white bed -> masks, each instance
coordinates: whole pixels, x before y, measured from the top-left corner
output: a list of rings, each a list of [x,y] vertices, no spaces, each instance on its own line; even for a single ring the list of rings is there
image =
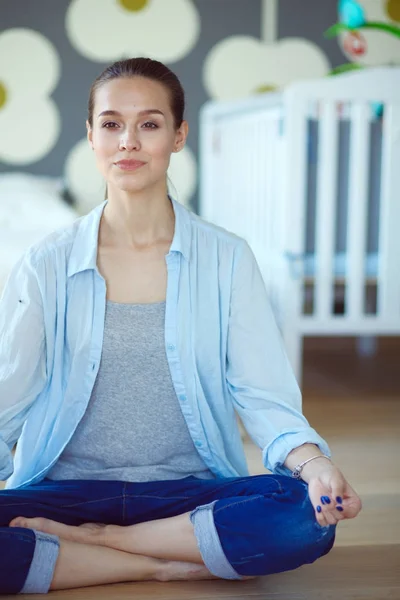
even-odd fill
[[[23,253],[30,245],[34,244],[53,231],[71,223],[80,215],[62,199],[62,182],[56,178],[36,176],[25,173],[5,173],[0,175],[0,296],[11,269]]]
[[[239,101],[207,103],[202,110],[200,122],[201,150],[199,215],[247,239],[254,252],[270,294],[272,304],[297,378],[301,383],[302,367],[302,342],[304,336],[360,336],[366,341],[372,336],[400,335],[400,67],[382,67],[291,85],[281,93],[259,95]]]

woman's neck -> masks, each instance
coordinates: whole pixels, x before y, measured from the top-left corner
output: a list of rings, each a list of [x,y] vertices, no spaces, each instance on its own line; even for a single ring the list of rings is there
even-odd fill
[[[116,193],[109,189],[108,202],[104,210],[100,227],[99,242],[105,245],[129,247],[144,249],[158,243],[168,241],[172,242],[175,226],[175,217],[173,208],[166,189],[162,192],[146,191],[132,195],[118,189]]]

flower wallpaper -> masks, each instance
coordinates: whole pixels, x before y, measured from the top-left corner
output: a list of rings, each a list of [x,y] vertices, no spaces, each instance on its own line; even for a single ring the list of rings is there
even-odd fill
[[[85,125],[90,84],[106,65],[118,59],[137,55],[148,56],[164,61],[178,74],[186,91],[190,132],[187,148],[172,157],[169,175],[176,198],[196,210],[198,170],[198,117],[201,106],[209,99],[231,99],[265,91],[278,89],[296,79],[324,76],[339,63],[354,61],[354,54],[343,37],[333,40],[324,39],[324,31],[337,20],[337,0],[144,0],[8,0],[0,3],[0,174],[18,172],[62,178],[79,213],[84,214],[104,198],[104,187],[87,144]],[[395,59],[399,49],[396,40],[379,38],[379,32],[370,31],[366,36],[368,51],[362,60],[372,65]],[[400,23],[400,0],[361,0],[369,19]]]

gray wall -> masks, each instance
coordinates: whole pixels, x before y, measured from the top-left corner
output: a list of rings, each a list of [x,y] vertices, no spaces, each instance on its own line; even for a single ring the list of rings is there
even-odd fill
[[[70,0],[3,0],[0,4],[0,33],[10,28],[30,28],[43,34],[56,47],[61,59],[61,78],[52,96],[58,107],[61,115],[61,133],[52,150],[37,162],[20,166],[0,161],[0,172],[24,171],[35,174],[63,176],[64,164],[70,150],[85,134],[86,107],[88,91],[92,81],[110,61],[106,63],[93,62],[77,52],[68,39],[65,28],[65,16]],[[194,48],[181,60],[170,65],[180,78],[187,92],[187,118],[191,129],[188,143],[196,158],[198,153],[198,110],[209,97],[203,83],[202,69],[206,56],[215,44],[227,37],[236,35],[261,36],[261,0],[193,0],[201,18],[201,35]],[[304,38],[320,46],[326,55],[332,67],[347,61],[337,43],[323,39],[323,31],[337,20],[336,0],[278,0],[277,38],[292,36]],[[190,203],[196,209],[197,197],[196,193]],[[2,56],[1,60],[13,61],[13,56]],[[25,109],[29,112],[29,93],[26,99]],[[98,0],[99,11],[102,0]],[[173,22],[170,29],[173,33]]]

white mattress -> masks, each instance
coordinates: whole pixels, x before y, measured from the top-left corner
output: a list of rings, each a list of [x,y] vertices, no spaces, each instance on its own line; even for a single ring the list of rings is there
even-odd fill
[[[376,278],[378,274],[378,253],[368,253],[365,258],[364,272],[366,277],[371,278]],[[346,252],[336,253],[334,260],[334,276],[342,278],[346,277]],[[316,273],[317,261],[315,254],[306,254],[304,265],[304,275],[307,277],[314,277]]]

